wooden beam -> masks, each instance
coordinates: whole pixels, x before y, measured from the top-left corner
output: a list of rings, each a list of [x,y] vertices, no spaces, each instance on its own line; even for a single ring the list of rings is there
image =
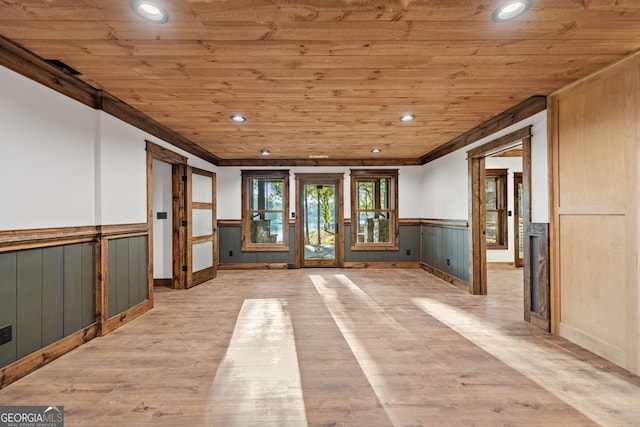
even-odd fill
[[[546,109],[546,96],[534,96],[495,116],[479,126],[467,132],[426,154],[420,158],[420,164],[425,164],[465,147],[483,138],[508,127],[522,120]]]

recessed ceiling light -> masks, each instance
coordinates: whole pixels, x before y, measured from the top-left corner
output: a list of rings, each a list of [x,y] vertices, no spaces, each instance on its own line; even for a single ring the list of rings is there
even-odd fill
[[[374,148],[376,149],[372,149],[371,152],[374,153],[378,153],[382,152],[382,150],[378,148]]]
[[[521,15],[529,9],[531,5],[531,0],[509,0],[500,7],[494,11],[492,17],[494,21],[499,22],[503,22],[511,20]]]
[[[162,23],[166,23],[168,20],[168,14],[165,9],[164,9],[155,2],[148,0],[133,0],[130,2],[130,6],[135,13],[142,18],[150,22],[161,24]]]
[[[269,150],[265,148],[266,149],[262,149],[260,153],[263,156],[269,156],[271,154]]]
[[[246,121],[247,120],[246,117],[242,116],[243,115],[239,115],[235,114],[237,115],[233,115],[230,117],[233,122],[242,123]]]
[[[405,114],[401,116],[400,119],[403,122],[407,122],[412,121],[415,119],[415,115],[411,114]]]

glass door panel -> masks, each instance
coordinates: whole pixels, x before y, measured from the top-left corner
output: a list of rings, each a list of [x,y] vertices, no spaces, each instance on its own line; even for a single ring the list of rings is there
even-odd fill
[[[304,255],[303,256],[303,266],[336,266],[336,245],[337,241],[336,214],[336,185],[326,183],[322,184],[310,183],[304,183],[302,197],[303,201],[302,210],[303,217],[302,226]]]

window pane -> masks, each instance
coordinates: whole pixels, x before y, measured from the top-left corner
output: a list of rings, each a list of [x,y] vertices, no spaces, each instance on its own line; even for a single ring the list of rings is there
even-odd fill
[[[250,185],[251,191],[251,204],[250,208],[253,210],[283,210],[283,190],[284,184],[283,180],[279,180],[260,178],[251,179]]]
[[[264,214],[264,218],[261,219],[259,215],[252,218],[251,223],[250,239],[251,243],[274,244],[281,244],[284,242],[283,227],[283,212],[269,212]]]
[[[496,178],[486,178],[486,209],[497,209],[497,199],[496,182]]]
[[[485,226],[486,233],[486,242],[495,244],[498,243],[498,212],[494,211],[486,211],[486,228]]]
[[[373,209],[374,191],[374,186],[373,182],[369,181],[358,181],[358,209],[360,210]]]
[[[387,212],[381,215],[379,213],[371,212],[364,212],[360,211],[358,216],[357,243],[390,243],[390,234],[389,219],[385,217],[389,215]]]
[[[375,208],[382,209],[388,209],[389,207],[388,203],[389,203],[388,191],[389,189],[389,179],[385,178],[381,178],[379,181],[379,199],[378,201],[380,205]]]

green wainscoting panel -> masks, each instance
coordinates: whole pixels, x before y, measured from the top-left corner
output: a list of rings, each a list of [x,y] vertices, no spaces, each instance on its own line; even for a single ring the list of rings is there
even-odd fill
[[[0,327],[11,325],[13,333],[14,339],[7,343],[0,345],[0,368],[10,364],[17,360],[17,349],[15,337],[15,333],[17,321],[17,309],[16,305],[17,295],[17,252],[8,252],[6,253],[0,253]]]
[[[82,263],[82,248],[78,245],[69,245],[64,249],[65,255],[64,269],[65,283],[65,300],[64,321],[65,337],[76,331],[82,328]]]
[[[130,238],[123,238],[121,239],[112,240],[108,243],[111,245],[114,244],[116,248],[116,256],[115,260],[116,264],[116,275],[109,277],[109,290],[116,289],[116,308],[114,315],[125,311],[130,308],[129,301],[129,281],[130,269],[129,262]],[[115,282],[112,282],[112,278],[116,278]],[[109,259],[109,263],[114,260]]]
[[[140,237],[130,238],[129,255],[129,264],[130,268],[128,290],[129,293],[128,298],[131,308],[146,299],[146,292],[143,292],[147,289],[146,276],[146,240]],[[144,266],[144,270],[140,269]],[[140,286],[144,284],[144,288]]]
[[[95,242],[88,242],[0,253],[0,327],[12,325],[12,340],[0,346],[0,369],[22,358],[90,325],[95,322]]]
[[[65,261],[65,271],[64,275],[65,287],[64,334],[67,336],[95,322],[95,246],[91,243],[78,243],[80,244],[66,245],[64,249]]]
[[[232,225],[219,226],[219,264],[238,264],[257,263],[261,264],[268,263],[278,263],[295,264],[295,225],[289,225],[289,250],[273,252],[271,251],[247,251],[243,252],[241,249],[241,240],[242,230],[240,226]]]
[[[422,258],[421,262],[429,266],[446,273],[464,282],[468,283],[469,279],[469,248],[468,229],[459,227],[455,227],[435,225],[422,225]]]
[[[42,301],[43,297],[42,286],[42,255],[43,249],[30,249],[18,252],[17,261],[17,322],[15,330],[15,338],[17,342],[17,357],[21,358],[43,347],[42,342]]]
[[[90,242],[77,244],[82,247],[82,312],[81,317],[82,327],[85,327],[95,323],[96,319],[95,309],[96,289],[96,261],[95,244]]]
[[[42,319],[42,345],[46,346],[64,338],[64,304],[65,306],[64,277],[63,271],[60,267],[64,262],[64,248],[61,246],[42,249],[42,290],[43,294]]]
[[[118,313],[117,308],[117,269],[118,265],[117,260],[117,248],[116,241],[112,240],[108,242],[108,261],[107,268],[108,274],[107,278],[108,296],[108,318],[115,316]]]
[[[344,230],[345,242],[345,262],[381,262],[385,263],[404,262],[420,262],[420,225],[406,225],[400,224],[399,230],[398,243],[399,249],[391,251],[385,250],[351,250],[351,225],[346,225]]]
[[[148,298],[147,275],[147,236],[137,236],[109,240],[108,247],[108,279],[109,307],[108,312],[110,318],[135,306]]]
[[[296,229],[294,225],[290,225],[289,232],[290,243],[288,252],[270,252],[250,251],[242,252],[241,247],[241,227],[236,225],[219,226],[219,264],[276,263],[286,263],[290,265],[295,264],[295,236]],[[350,226],[346,225],[344,229],[345,253],[345,262],[420,262],[420,225],[405,225],[401,224],[399,234],[399,251],[350,251]]]

